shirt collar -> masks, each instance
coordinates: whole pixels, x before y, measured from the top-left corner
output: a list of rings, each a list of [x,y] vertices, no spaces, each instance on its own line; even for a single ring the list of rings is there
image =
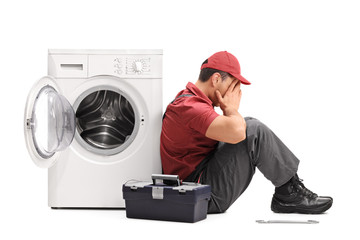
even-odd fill
[[[211,105],[213,104],[211,100],[194,84],[190,82],[188,82],[187,86],[186,84],[186,89],[193,94],[197,96],[202,98],[203,99]]]

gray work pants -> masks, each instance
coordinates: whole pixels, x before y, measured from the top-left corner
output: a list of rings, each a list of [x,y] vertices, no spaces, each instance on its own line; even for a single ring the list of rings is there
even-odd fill
[[[298,168],[299,161],[296,157],[268,127],[258,120],[254,118],[247,117],[245,119],[247,126],[245,140],[236,144],[232,144],[220,142],[217,147],[197,168],[185,181],[200,181],[200,183],[211,185],[212,191],[211,199],[209,203],[208,213],[218,213],[225,212],[244,191],[248,186],[255,172],[255,166],[269,180],[277,187],[285,183],[294,176]]]

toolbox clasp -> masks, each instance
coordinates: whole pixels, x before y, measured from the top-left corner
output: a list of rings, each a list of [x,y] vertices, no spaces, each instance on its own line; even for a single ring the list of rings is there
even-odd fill
[[[155,199],[163,199],[164,196],[163,193],[164,188],[162,187],[158,187],[154,186],[152,189],[152,198]]]

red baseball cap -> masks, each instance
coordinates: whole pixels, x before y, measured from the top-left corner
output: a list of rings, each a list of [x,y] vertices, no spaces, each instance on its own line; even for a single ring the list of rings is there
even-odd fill
[[[226,72],[230,74],[240,81],[242,83],[246,85],[250,85],[251,83],[242,76],[241,77],[241,72],[240,65],[236,57],[230,53],[226,51],[222,51],[214,54],[207,59],[207,63],[206,63],[201,66],[201,69],[208,68],[216,69],[222,71]]]

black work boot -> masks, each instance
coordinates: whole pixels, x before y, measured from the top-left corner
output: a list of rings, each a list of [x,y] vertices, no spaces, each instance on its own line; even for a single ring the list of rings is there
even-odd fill
[[[303,184],[301,179],[296,174],[290,181],[285,184],[281,186],[276,188],[272,199],[271,206],[271,210],[276,213],[291,213],[314,214],[319,214],[324,212],[332,206],[333,200],[331,197],[327,197],[319,196],[308,189]]]

